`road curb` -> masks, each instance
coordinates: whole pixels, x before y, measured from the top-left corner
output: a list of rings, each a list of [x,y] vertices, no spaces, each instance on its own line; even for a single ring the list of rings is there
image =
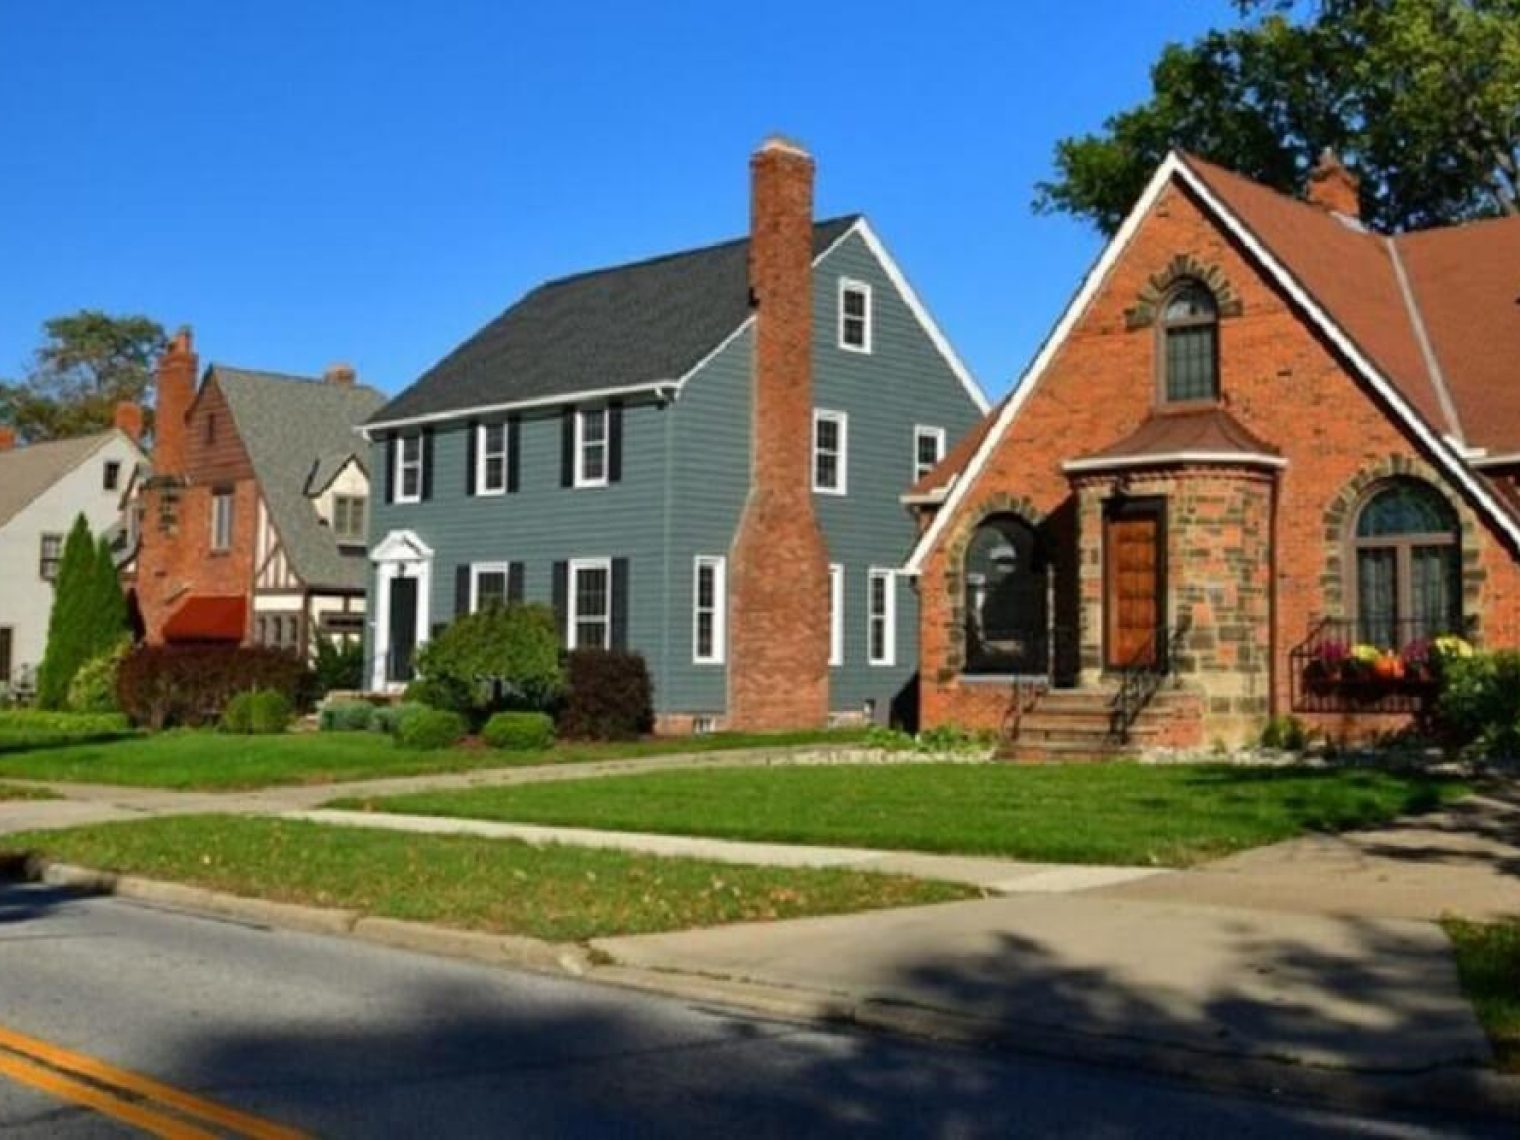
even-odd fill
[[[1092,1035],[1046,1026],[1011,1027],[1004,1023],[926,1007],[618,963],[602,949],[360,914],[355,911],[270,901],[33,858],[0,869],[10,875],[88,894],[109,895],[286,930],[350,938],[389,948],[577,979],[785,1021],[1119,1068],[1218,1089],[1330,1106],[1353,1112],[1436,1112],[1467,1119],[1520,1120],[1520,1079],[1470,1067],[1449,1067],[1410,1073],[1356,1072],[1202,1051],[1122,1037]]]

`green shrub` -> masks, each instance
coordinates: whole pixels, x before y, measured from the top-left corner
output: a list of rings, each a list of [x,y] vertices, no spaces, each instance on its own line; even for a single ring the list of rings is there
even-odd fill
[[[867,748],[889,751],[907,751],[915,748],[915,741],[913,736],[899,729],[873,724],[868,728],[862,743]]]
[[[461,714],[447,710],[418,707],[400,720],[396,736],[397,742],[402,747],[417,750],[437,750],[451,747],[459,742],[466,734],[466,722]]]
[[[251,735],[253,730],[253,691],[245,691],[236,694],[227,702],[222,714],[220,726],[223,732],[239,735]]]
[[[67,704],[71,711],[88,713],[105,713],[118,711],[116,692],[117,674],[122,660],[131,648],[130,638],[123,637],[117,644],[88,660],[76,673],[69,686]]]
[[[97,542],[83,513],[77,516],[66,539],[54,586],[54,602],[49,615],[46,647],[37,678],[37,700],[47,710],[66,707],[75,675],[89,661],[112,648],[128,630],[127,607],[120,586],[112,551],[104,538]]]
[[[82,742],[113,739],[130,734],[132,730],[127,717],[116,713],[80,713],[26,709],[9,709],[0,712],[0,746],[21,747],[60,742]]]
[[[1500,650],[1444,659],[1440,671],[1440,690],[1436,707],[1435,728],[1446,743],[1458,746],[1474,746],[1487,756],[1509,758],[1520,756],[1520,650]]]
[[[559,734],[571,739],[616,740],[636,739],[653,728],[653,687],[644,658],[639,653],[596,649],[581,649],[567,654],[569,687],[558,721]]]
[[[1261,732],[1260,743],[1263,748],[1301,752],[1310,744],[1311,735],[1307,727],[1298,717],[1290,715],[1277,715],[1268,719]]]
[[[552,719],[546,714],[535,712],[501,712],[491,717],[482,731],[482,737],[486,744],[495,749],[511,751],[539,751],[551,747],[554,742],[554,727]]]
[[[250,704],[250,731],[256,735],[277,735],[287,731],[293,718],[293,708],[289,698],[282,693],[271,690],[254,691]]]
[[[405,702],[458,712],[466,716],[475,710],[476,703],[476,689],[453,678],[440,677],[414,679],[407,687],[403,697]]]
[[[556,620],[551,607],[514,603],[503,606],[492,606],[473,614],[460,616],[419,651],[416,664],[423,684],[437,687],[424,690],[430,704],[479,717],[503,709],[544,709],[564,690]]]
[[[421,704],[403,701],[401,704],[377,706],[373,714],[371,727],[374,731],[393,736],[398,734],[402,722],[411,715],[428,707]]]
[[[364,647],[358,639],[337,639],[327,636],[317,636],[315,643],[315,658],[313,664],[315,686],[318,693],[325,694],[334,691],[353,691],[363,687]]]
[[[966,730],[950,725],[941,725],[920,732],[914,741],[918,751],[936,753],[965,752],[977,750],[985,743],[981,737]]]
[[[156,730],[172,725],[192,727],[217,723],[227,704],[237,693],[259,689],[272,689],[285,694],[296,708],[305,706],[311,675],[304,662],[291,652],[272,648],[190,644],[136,647],[122,660],[117,677],[117,695],[120,707],[136,724],[144,724]]]
[[[375,706],[366,701],[354,700],[341,700],[324,704],[319,711],[318,720],[320,730],[324,732],[360,732],[370,730],[374,725],[377,710]]]

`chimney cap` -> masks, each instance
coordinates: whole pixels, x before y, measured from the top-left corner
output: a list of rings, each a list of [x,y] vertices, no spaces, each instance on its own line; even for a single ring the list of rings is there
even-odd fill
[[[193,334],[190,325],[181,325],[170,338],[167,351],[171,354],[189,354],[193,349]]]
[[[342,386],[351,386],[355,383],[357,376],[356,370],[353,365],[345,362],[337,362],[329,365],[324,371],[323,380],[327,383]]]
[[[765,138],[758,149],[757,153],[786,153],[810,159],[812,156],[800,142],[781,133],[772,133]]]
[[[1325,147],[1308,175],[1307,198],[1310,203],[1328,211],[1354,219],[1360,218],[1359,178],[1342,161],[1333,148]]]

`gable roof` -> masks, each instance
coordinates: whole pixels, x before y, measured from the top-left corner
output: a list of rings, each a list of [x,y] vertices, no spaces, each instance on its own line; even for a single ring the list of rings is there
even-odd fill
[[[579,395],[613,393],[677,382],[748,319],[750,312],[748,264],[750,239],[742,239],[566,277],[538,286],[454,350],[371,418],[370,427],[434,418],[475,409],[550,402]],[[814,223],[813,257],[821,255],[854,227],[861,215],[848,215]]]
[[[116,429],[87,435],[20,446],[0,453],[0,526],[7,524],[27,506],[112,439],[125,436]]]
[[[306,489],[317,468],[335,471],[351,460],[364,467],[366,451],[356,430],[385,400],[379,392],[361,385],[345,386],[312,379],[211,364],[205,383],[216,382],[222,392],[259,483],[260,491],[291,567],[307,586],[362,590],[365,584],[366,564],[363,551],[345,552],[318,516]]]
[[[1223,229],[1235,237],[1380,397],[1388,411],[1430,449],[1435,460],[1519,549],[1520,513],[1466,462],[1471,443],[1520,451],[1520,393],[1514,392],[1514,364],[1520,357],[1520,218],[1508,218],[1387,238],[1355,222],[1282,194],[1202,160],[1174,151],[1157,169],[1139,200],[1093,266],[1033,361],[958,468],[939,473],[949,488],[942,508],[921,535],[904,569],[917,574],[957,505],[1164,188],[1175,181],[1190,190]]]

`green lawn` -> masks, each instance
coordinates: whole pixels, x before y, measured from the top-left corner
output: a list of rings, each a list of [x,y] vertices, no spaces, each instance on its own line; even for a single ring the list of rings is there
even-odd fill
[[[979,896],[974,889],[895,876],[831,870],[757,868],[566,847],[535,847],[513,841],[408,834],[247,817],[191,816],[17,835],[0,838],[0,850],[37,852],[67,862],[275,900],[355,909],[367,914],[561,941],[950,901]]]
[[[413,751],[397,747],[389,737],[373,733],[310,733],[260,737],[227,735],[206,731],[176,731],[87,744],[52,744],[0,751],[0,777],[141,786],[186,790],[239,790],[286,784],[309,784],[499,767],[587,762],[658,754],[703,752],[752,747],[775,747],[822,742],[847,744],[861,739],[861,732],[842,731],[764,735],[718,734],[621,743],[564,745],[540,752],[506,752],[471,746],[437,751]]]
[[[928,764],[671,771],[610,779],[409,795],[374,801],[341,801],[335,805],[396,812],[758,840],[994,855],[1041,861],[1181,866],[1314,830],[1342,830],[1428,809],[1466,792],[1461,784],[1367,770],[1267,770],[1215,765],[1144,766],[1128,764],[1033,766]]]
[[[1478,923],[1452,919],[1443,923],[1455,950],[1462,985],[1492,1043],[1498,1067],[1508,1072],[1520,1073],[1520,922]]]
[[[0,784],[0,801],[15,800],[45,800],[59,798],[45,790],[19,787],[15,786]]]

